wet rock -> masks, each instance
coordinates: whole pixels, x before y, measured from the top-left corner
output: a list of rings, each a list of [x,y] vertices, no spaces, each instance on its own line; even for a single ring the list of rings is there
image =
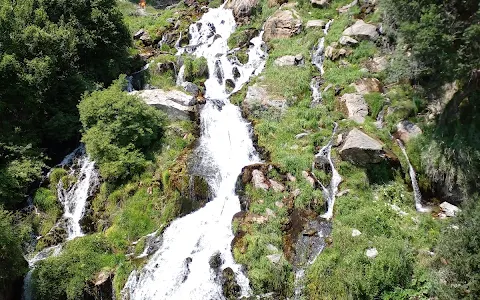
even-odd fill
[[[347,46],[352,46],[358,44],[358,41],[354,39],[349,36],[343,36],[339,39],[339,43],[342,45]]]
[[[376,248],[370,248],[365,251],[365,255],[369,258],[375,258],[378,254],[378,252]]]
[[[375,41],[379,37],[379,33],[377,31],[377,27],[374,25],[366,23],[362,20],[358,20],[355,24],[348,28],[344,30],[343,35],[348,36],[353,36],[359,39],[367,39]]]
[[[227,79],[225,83],[225,87],[227,92],[230,93],[235,89],[235,82],[231,79]]]
[[[184,82],[182,85],[182,86],[187,93],[194,96],[195,97],[199,95],[199,91],[200,91],[198,86],[191,82]]]
[[[104,270],[97,274],[94,279],[90,282],[88,284],[84,291],[83,299],[113,299],[114,295],[113,294],[113,279],[114,275],[112,271]]]
[[[280,57],[275,60],[274,63],[277,66],[296,66],[303,65],[304,63],[304,58],[302,54],[298,54],[294,56],[293,55],[289,55]]]
[[[225,269],[224,269],[222,273],[222,289],[225,299],[237,299],[240,297],[241,293],[241,288],[239,284],[238,284],[236,280],[234,271],[229,267]]]
[[[223,260],[221,256],[220,252],[216,252],[215,254],[211,256],[209,262],[210,268],[212,268],[214,270],[218,270],[221,266],[223,264]]]
[[[52,227],[48,233],[39,240],[45,247],[48,247],[60,244],[65,241],[68,235],[67,231],[66,230],[66,226],[65,219],[62,219],[58,222]]]
[[[267,259],[273,264],[278,264],[280,262],[282,255],[280,254],[270,254],[272,255],[267,255]]]
[[[308,20],[306,24],[306,28],[324,28],[326,24],[326,22],[322,20]]]
[[[259,170],[253,170],[252,175],[252,183],[255,188],[259,189],[268,190],[269,187],[267,183],[266,184],[266,179],[262,172]]]
[[[153,42],[150,36],[147,32],[146,32],[142,34],[139,39],[145,46],[149,46],[152,45]]]
[[[269,180],[270,184],[270,185],[275,192],[281,192],[285,191],[285,186],[278,182],[271,179]]]
[[[153,90],[132,91],[130,94],[139,96],[146,104],[153,106],[165,112],[169,118],[177,120],[193,120],[196,112],[195,103],[195,97],[192,96],[179,91],[173,90],[167,91],[160,89],[151,89]]]
[[[382,57],[376,57],[367,61],[365,64],[366,69],[370,72],[372,73],[376,73],[384,71],[387,67],[388,65],[388,61],[386,57],[384,56],[380,56]]]
[[[358,123],[362,124],[365,120],[365,118],[368,114],[368,106],[362,95],[356,94],[344,94],[340,100],[341,104],[344,105],[346,111],[349,119],[353,120]]]
[[[279,10],[266,21],[264,27],[264,36],[263,34],[264,41],[269,41],[273,39],[280,38],[288,38],[294,35],[299,33],[301,31],[302,23],[300,18],[296,12],[286,9],[288,10]]]
[[[248,19],[254,11],[255,7],[258,5],[259,1],[257,0],[228,0],[225,5],[225,8],[233,10],[233,14],[235,18],[236,21],[240,23],[247,21]]]
[[[133,36],[134,39],[136,40],[140,39],[141,36],[145,34],[145,30],[143,29],[141,29],[137,31]]]
[[[285,107],[286,103],[286,99],[274,96],[268,93],[267,87],[259,84],[255,84],[248,87],[247,94],[242,104],[243,108],[250,111],[260,106],[264,108],[275,108],[281,110]]]
[[[330,1],[328,0],[310,0],[311,4],[315,7],[319,7],[323,8],[327,7],[330,3]]]
[[[454,217],[461,211],[458,207],[447,202],[444,202],[440,204],[440,208],[441,208],[443,213],[448,217]]]
[[[404,143],[406,143],[412,138],[416,137],[421,134],[422,134],[422,130],[415,124],[407,120],[404,120],[400,122],[396,125],[397,130],[394,136],[399,139]]]
[[[384,157],[383,143],[379,142],[358,129],[354,128],[348,134],[345,140],[345,142],[340,151],[340,156],[345,160],[358,165],[366,165],[372,163],[378,163],[382,161]]]
[[[241,75],[237,67],[234,67],[232,71],[233,75],[235,80],[241,77]]]
[[[352,237],[356,237],[361,235],[361,232],[357,229],[352,229]]]
[[[383,86],[381,82],[378,79],[374,78],[362,78],[351,84],[355,89],[358,94],[364,95],[368,93],[376,92],[383,93]]]

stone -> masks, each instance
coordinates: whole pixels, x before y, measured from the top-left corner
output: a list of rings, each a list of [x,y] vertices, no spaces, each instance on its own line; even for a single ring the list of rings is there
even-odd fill
[[[256,169],[252,171],[252,182],[254,187],[258,189],[268,190],[269,187],[267,183],[266,184],[266,179],[263,173],[259,170],[256,170]]]
[[[273,210],[269,208],[266,208],[265,212],[267,217],[275,217],[275,214]]]
[[[147,46],[152,44],[152,40],[150,36],[147,32],[144,32],[139,38],[140,42],[141,40],[143,44]]]
[[[307,171],[302,171],[302,175],[312,187],[315,187],[315,179],[311,176],[310,175]]]
[[[291,182],[296,182],[296,177],[291,174],[292,173],[287,173],[287,175],[286,175],[288,180]]]
[[[162,74],[169,71],[173,70],[173,71],[175,70],[175,66],[174,62],[165,62],[161,63],[157,63],[157,65],[154,71],[157,74]]]
[[[326,24],[326,22],[322,20],[308,20],[306,24],[306,28],[324,28]]]
[[[269,41],[273,39],[280,38],[288,38],[300,32],[302,26],[302,22],[298,14],[291,11],[293,10],[279,10],[275,13],[265,22],[264,29],[264,33],[263,37],[264,41]]]
[[[353,120],[358,123],[363,124],[365,120],[365,118],[368,114],[368,106],[362,95],[356,94],[345,94],[341,97],[340,101],[345,107],[349,119]]]
[[[350,27],[349,27],[343,31],[343,35],[348,36],[353,36],[359,39],[367,39],[375,41],[379,37],[379,33],[377,31],[377,27],[374,25],[366,23],[362,20],[358,20],[355,24]]]
[[[281,192],[285,191],[285,187],[280,183],[271,179],[269,179],[270,185],[275,192]]]
[[[283,4],[289,1],[287,0],[268,0],[268,6],[271,7],[278,6]]]
[[[358,129],[354,128],[348,134],[342,147],[340,151],[340,155],[343,160],[349,161],[354,164],[361,165],[366,165],[372,163],[378,163],[382,161],[384,157],[383,143],[379,142]]]
[[[361,235],[361,232],[357,229],[352,229],[352,237],[356,237]]]
[[[458,207],[447,202],[444,202],[440,204],[440,207],[445,215],[448,217],[454,217],[461,211]]]
[[[369,258],[373,258],[377,257],[378,253],[377,249],[375,248],[370,248],[365,251],[365,255]]]
[[[243,108],[249,110],[259,106],[259,105],[267,108],[271,107],[276,109],[283,110],[286,104],[286,99],[278,97],[275,97],[268,93],[267,87],[259,84],[255,84],[248,87],[246,96],[242,104]]]
[[[279,208],[283,208],[284,206],[284,205],[281,201],[277,201],[276,203],[275,201],[275,205]]]
[[[419,126],[407,120],[404,120],[399,122],[396,126],[397,130],[394,136],[399,139],[404,143],[406,143],[412,138],[416,137],[421,134],[423,133]]]
[[[385,56],[381,56],[379,57],[375,57],[372,59],[368,60],[365,64],[366,69],[370,72],[372,73],[376,73],[384,71],[388,66],[388,61],[386,57]]]
[[[432,120],[436,116],[443,112],[446,106],[457,92],[458,92],[459,88],[457,81],[447,83],[443,85],[438,96],[435,100],[430,101],[427,108],[430,113]]]
[[[254,10],[254,8],[258,5],[259,1],[257,0],[228,0],[225,5],[225,8],[230,9],[232,9],[234,17],[237,22],[242,22],[248,19],[251,15]]]
[[[271,244],[267,244],[266,249],[267,247],[267,250],[274,253],[279,252],[279,249],[273,245]]]
[[[270,254],[272,255],[267,255],[267,259],[269,259],[271,263],[276,264],[278,264],[280,262],[281,258],[281,254]]]
[[[345,13],[346,13],[350,10],[349,9],[358,4],[358,0],[354,0],[354,1],[344,6],[337,9],[338,12],[342,14]]]
[[[293,198],[294,198],[298,197],[301,193],[301,190],[297,188],[298,189],[295,189],[292,193]],[[308,173],[307,174],[308,176]]]
[[[350,46],[358,44],[358,41],[349,36],[343,36],[339,39],[339,43],[342,45],[346,46]]]
[[[133,39],[137,40],[141,38],[140,37],[145,33],[145,30],[143,29],[138,30],[133,36]]]
[[[161,89],[154,89],[150,90],[134,91],[129,93],[129,94],[138,96],[147,104],[163,111],[167,114],[169,118],[176,120],[193,120],[196,110],[195,103],[196,105],[195,97],[176,90],[165,91]]]
[[[311,4],[314,6],[318,7],[322,7],[322,8],[326,7],[330,4],[329,1],[330,0],[311,0]]]
[[[226,300],[227,299],[237,299],[240,297],[241,293],[241,288],[239,284],[237,282],[235,274],[233,270],[229,266],[222,271],[222,292]]]
[[[199,90],[198,86],[191,82],[186,82],[182,83],[182,86],[187,93],[196,97],[197,96],[199,95]]]
[[[302,54],[299,54],[294,56],[292,55],[288,55],[277,58],[274,62],[275,65],[278,66],[296,66],[303,65],[304,63],[304,58]]]
[[[309,135],[309,134],[304,132],[304,133],[297,134],[295,137],[295,139],[300,139]]]
[[[383,91],[383,86],[381,82],[378,79],[374,78],[362,78],[351,84],[355,89],[358,94],[364,95],[368,93],[377,92],[382,93]]]

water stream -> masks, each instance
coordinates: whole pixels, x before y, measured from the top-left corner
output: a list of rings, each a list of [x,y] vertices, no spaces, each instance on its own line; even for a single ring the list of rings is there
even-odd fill
[[[324,70],[323,66],[325,58],[325,37],[328,33],[328,31],[333,21],[333,19],[326,24],[324,30],[323,28],[324,36],[319,41],[317,45],[314,48],[312,52],[312,63],[316,66],[320,73],[320,76],[315,77],[311,79],[310,87],[312,91],[312,106],[320,104],[322,100],[322,97],[320,89],[321,85],[321,78],[324,74]]]
[[[422,206],[422,197],[418,183],[416,177],[416,173],[412,165],[411,164],[405,148],[402,142],[398,138],[396,141],[405,157],[408,163],[409,169],[409,174],[411,179],[412,187],[414,195],[415,207],[418,212],[430,212],[430,208]]]
[[[234,262],[230,245],[233,238],[231,223],[233,215],[240,210],[239,200],[234,191],[237,177],[243,167],[259,161],[252,142],[250,125],[242,118],[239,109],[228,101],[229,94],[226,88],[226,81],[231,80],[235,85],[232,93],[238,90],[254,74],[260,73],[265,64],[266,55],[261,37],[252,38],[248,62],[243,65],[236,60],[228,57],[229,50],[227,44],[228,37],[234,32],[236,25],[231,10],[221,8],[211,9],[196,23],[190,26],[190,45],[180,50],[208,60],[209,78],[205,84],[207,101],[200,114],[201,134],[198,147],[195,151],[198,161],[197,167],[208,171],[207,179],[214,194],[213,200],[197,211],[176,220],[164,231],[162,244],[142,269],[131,273],[122,292],[124,299],[223,299],[221,280],[217,272],[211,269],[209,261],[212,256],[219,253],[222,261],[221,269],[230,268],[234,271],[237,282],[241,288],[241,295],[246,296],[250,294],[249,282],[239,266]]]

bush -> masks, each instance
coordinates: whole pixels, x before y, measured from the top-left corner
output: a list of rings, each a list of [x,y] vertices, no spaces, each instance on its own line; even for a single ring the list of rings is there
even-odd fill
[[[87,151],[99,165],[102,176],[111,179],[127,178],[139,173],[144,169],[147,160],[146,156],[153,146],[158,143],[162,136],[165,123],[165,117],[163,113],[149,106],[139,99],[122,91],[122,87],[126,80],[122,77],[106,90],[97,91],[85,96],[79,105],[80,117],[84,130],[83,141],[86,145]]]

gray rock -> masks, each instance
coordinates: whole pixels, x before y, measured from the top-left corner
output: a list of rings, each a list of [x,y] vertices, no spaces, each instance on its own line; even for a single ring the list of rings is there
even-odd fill
[[[358,123],[362,124],[365,120],[365,118],[368,114],[368,106],[362,95],[356,94],[345,94],[340,98],[341,103],[345,106],[348,116],[348,118],[353,120]]]
[[[266,179],[263,173],[259,170],[256,169],[252,171],[252,182],[254,187],[258,189],[268,190],[269,188],[268,184],[266,183]]]
[[[165,91],[161,89],[151,89],[153,90],[132,91],[130,94],[139,96],[146,104],[153,106],[165,112],[169,118],[177,120],[189,120],[193,119],[196,111],[195,105],[196,101],[194,97],[192,96],[176,90]]]
[[[266,247],[268,251],[269,249],[269,251],[274,253],[279,252],[278,248],[271,244],[267,244],[267,246]]]
[[[277,192],[281,192],[285,191],[285,186],[278,182],[271,179],[269,179],[270,185],[276,193]]]
[[[302,22],[298,14],[291,10],[279,10],[273,15],[265,22],[264,29],[264,33],[263,37],[264,41],[269,41],[273,39],[280,38],[288,38],[300,32],[302,26]]]
[[[198,86],[191,82],[184,82],[183,84],[182,82],[182,86],[186,92],[196,97],[199,93],[199,90]]]
[[[141,38],[140,37],[145,33],[145,30],[143,29],[141,29],[137,31],[133,36],[133,38],[137,40]]]
[[[340,151],[340,155],[343,160],[349,161],[354,164],[361,165],[366,165],[372,163],[377,163],[383,160],[384,154],[383,147],[383,143],[374,139],[358,129],[354,128],[349,133],[346,138],[344,143]]]
[[[315,27],[324,28],[326,24],[326,22],[322,20],[308,20],[306,24],[306,28],[310,28]]]
[[[407,120],[403,120],[397,124],[397,130],[395,134],[395,137],[399,139],[404,143],[407,143],[410,139],[422,134],[422,130],[415,124]]]
[[[352,229],[352,237],[356,237],[361,235],[361,232],[357,229]]]
[[[308,136],[308,133],[304,133],[306,132],[298,134],[295,136],[295,139],[300,139],[304,137]]]
[[[354,39],[349,36],[343,36],[339,39],[339,43],[346,46],[346,45],[350,46],[358,44],[358,41]]]
[[[355,0],[349,4],[346,5],[342,7],[337,9],[338,12],[342,14],[343,13],[344,13],[348,12],[350,8],[357,5],[358,4],[358,0]]]
[[[366,39],[375,40],[379,37],[379,33],[377,31],[377,27],[374,25],[366,23],[362,20],[358,20],[355,24],[348,28],[344,30],[343,35],[350,36],[354,36],[360,39]]]
[[[275,65],[278,66],[294,66],[303,65],[304,63],[304,59],[303,55],[299,54],[294,56],[292,55],[288,55],[277,58],[274,62]]]
[[[384,56],[380,56],[382,57],[376,57],[370,60],[365,63],[365,67],[367,68],[369,72],[374,73],[382,72],[382,71],[386,70],[386,69],[388,65],[388,61],[386,57]]]
[[[369,258],[373,258],[377,257],[378,253],[377,249],[375,248],[370,248],[365,251],[365,255]]]
[[[234,10],[233,11],[234,16],[237,21],[242,21],[249,18],[251,15],[254,9],[254,7],[258,5],[259,1],[257,0],[228,0],[225,5],[225,8],[230,9]]]
[[[266,108],[272,107],[281,110],[283,110],[286,104],[286,99],[278,97],[275,97],[268,93],[267,87],[259,84],[255,84],[248,87],[246,96],[242,104],[246,109],[253,109],[257,106],[262,106]]]
[[[314,6],[322,7],[326,7],[330,4],[329,1],[330,0],[311,0],[311,4]]]
[[[381,82],[378,79],[374,78],[362,78],[351,84],[355,89],[358,94],[364,95],[368,93],[377,92],[382,93],[383,91],[383,86]]]
[[[267,255],[267,259],[269,259],[271,263],[276,264],[278,264],[280,261],[282,256],[280,255],[282,254],[270,254],[272,255]]]
[[[445,215],[448,217],[454,217],[461,211],[458,207],[447,202],[444,202],[440,204],[440,207]]]

